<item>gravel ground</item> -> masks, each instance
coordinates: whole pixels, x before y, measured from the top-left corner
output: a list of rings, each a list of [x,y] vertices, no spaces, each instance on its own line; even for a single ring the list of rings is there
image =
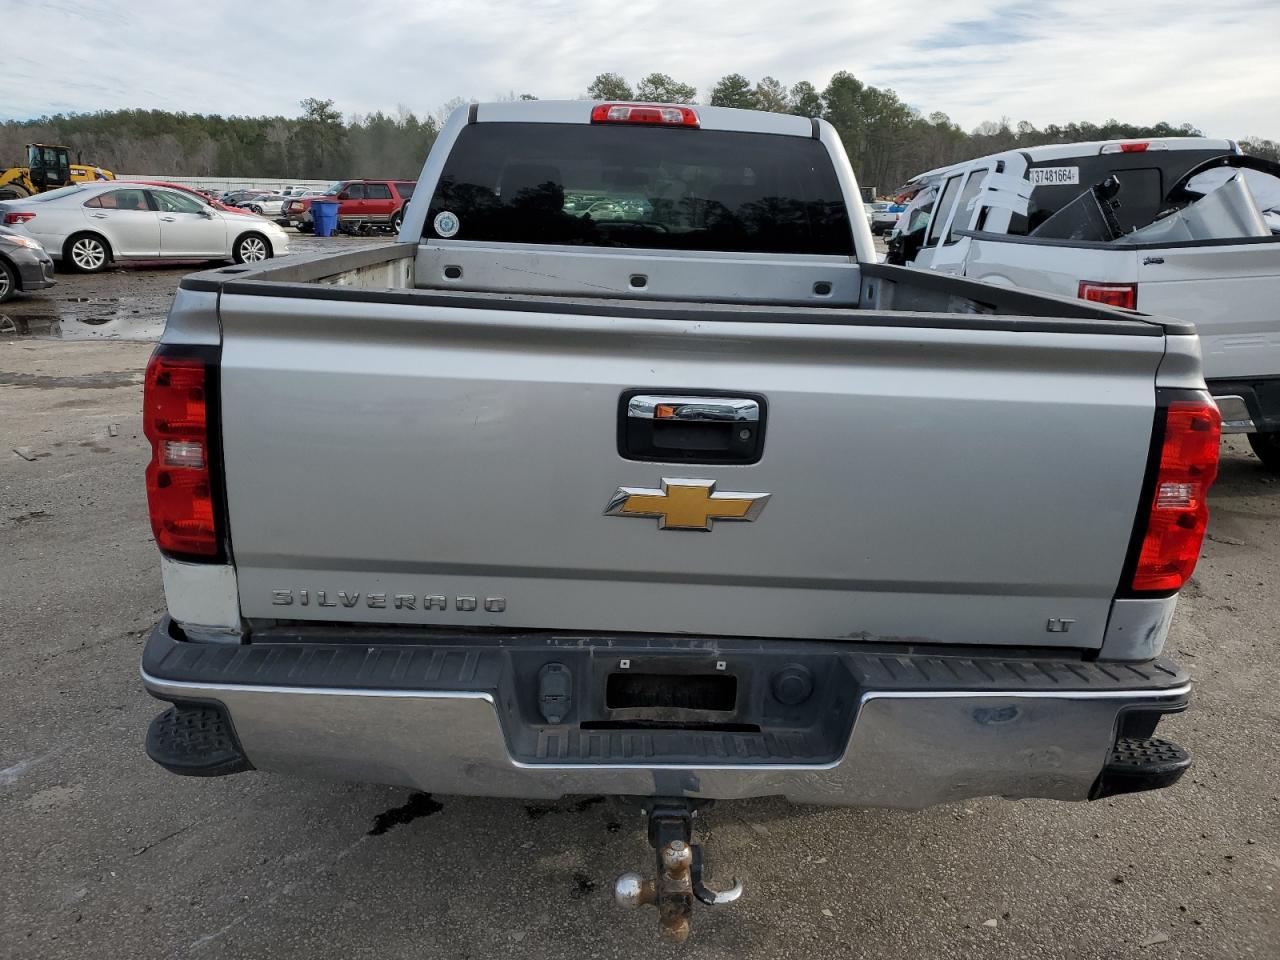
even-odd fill
[[[1280,490],[1239,439],[1226,443],[1205,556],[1179,608],[1169,647],[1197,678],[1194,710],[1161,726],[1195,754],[1193,770],[1174,790],[1083,805],[985,800],[913,813],[795,808],[771,800],[721,805],[701,819],[713,877],[737,873],[748,885],[742,902],[696,915],[693,938],[681,949],[658,943],[653,913],[621,913],[610,902],[610,881],[625,869],[650,869],[642,819],[612,801],[578,797],[550,805],[449,797],[412,801],[408,791],[372,785],[316,782],[257,773],[207,781],[170,776],[145,759],[141,738],[160,705],[143,694],[136,669],[145,633],[164,609],[142,488],[141,369],[160,325],[181,267],[64,278],[54,290],[0,307],[0,812],[5,856],[0,862],[1,956],[18,958],[283,957],[642,957],[1199,958],[1280,957],[1280,630]]]

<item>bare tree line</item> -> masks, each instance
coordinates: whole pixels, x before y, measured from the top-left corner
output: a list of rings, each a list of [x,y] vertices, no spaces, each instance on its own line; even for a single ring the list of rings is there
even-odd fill
[[[469,101],[456,97],[430,116],[421,117],[402,105],[393,112],[343,116],[332,100],[308,98],[297,117],[228,117],[149,110],[125,110],[61,115],[0,123],[0,168],[22,162],[25,143],[66,143],[81,160],[121,172],[160,175],[332,179],[349,176],[415,178],[448,112]],[[842,70],[821,90],[804,79],[789,85],[767,75],[754,83],[741,74],[729,74],[717,81],[705,97],[708,104],[823,117],[837,129],[861,182],[889,191],[915,173],[993,152],[1048,143],[1199,134],[1190,124],[1135,125],[1117,121],[1052,124],[1040,129],[1027,122],[987,121],[967,132],[942,111],[925,114],[903,102],[894,91],[866,84]],[[661,73],[650,73],[633,85],[616,73],[599,74],[582,94],[585,99],[696,102],[697,88]],[[1280,142],[1255,137],[1240,140],[1245,151],[1280,161]],[[534,94],[511,91],[498,100],[535,99]]]

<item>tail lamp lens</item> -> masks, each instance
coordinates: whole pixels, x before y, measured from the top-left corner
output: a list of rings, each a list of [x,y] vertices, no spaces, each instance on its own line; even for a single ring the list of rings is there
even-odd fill
[[[204,358],[169,354],[162,347],[153,355],[147,366],[144,391],[144,432],[152,446],[152,456],[145,473],[150,519],[156,543],[165,554],[196,559],[217,557],[221,552],[209,451],[210,366]]]
[[[36,218],[36,214],[29,212],[8,212],[4,214],[3,221],[4,225],[16,225],[28,222]]]
[[[1173,591],[1180,589],[1194,571],[1208,523],[1207,493],[1217,473],[1220,438],[1220,415],[1215,405],[1207,399],[1203,401],[1172,401],[1168,407],[1155,490],[1132,586],[1136,592]]]
[[[1080,281],[1078,288],[1078,298],[1103,304],[1109,306],[1130,309],[1136,309],[1137,297],[1137,284],[1117,284]]]

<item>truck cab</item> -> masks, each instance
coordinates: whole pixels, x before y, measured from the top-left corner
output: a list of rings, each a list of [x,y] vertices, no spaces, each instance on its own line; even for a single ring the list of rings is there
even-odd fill
[[[42,192],[68,185],[73,182],[69,149],[64,146],[58,146],[39,144],[31,144],[27,147],[29,175],[38,192]]]

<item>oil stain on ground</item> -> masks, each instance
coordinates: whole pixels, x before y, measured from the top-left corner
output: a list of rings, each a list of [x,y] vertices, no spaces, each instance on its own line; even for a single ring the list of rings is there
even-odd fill
[[[414,792],[402,806],[389,809],[375,817],[373,826],[367,833],[371,836],[378,836],[384,834],[393,827],[405,824],[419,818],[433,815],[443,809],[443,804],[433,799],[430,793]]]
[[[52,515],[46,511],[42,510],[36,510],[30,512],[14,516],[8,518],[8,521],[18,525],[35,522],[41,522],[53,519]]]
[[[605,802],[605,796],[588,796],[566,804],[529,804],[525,806],[525,812],[529,820],[539,820],[551,813],[581,813],[592,807]]]

